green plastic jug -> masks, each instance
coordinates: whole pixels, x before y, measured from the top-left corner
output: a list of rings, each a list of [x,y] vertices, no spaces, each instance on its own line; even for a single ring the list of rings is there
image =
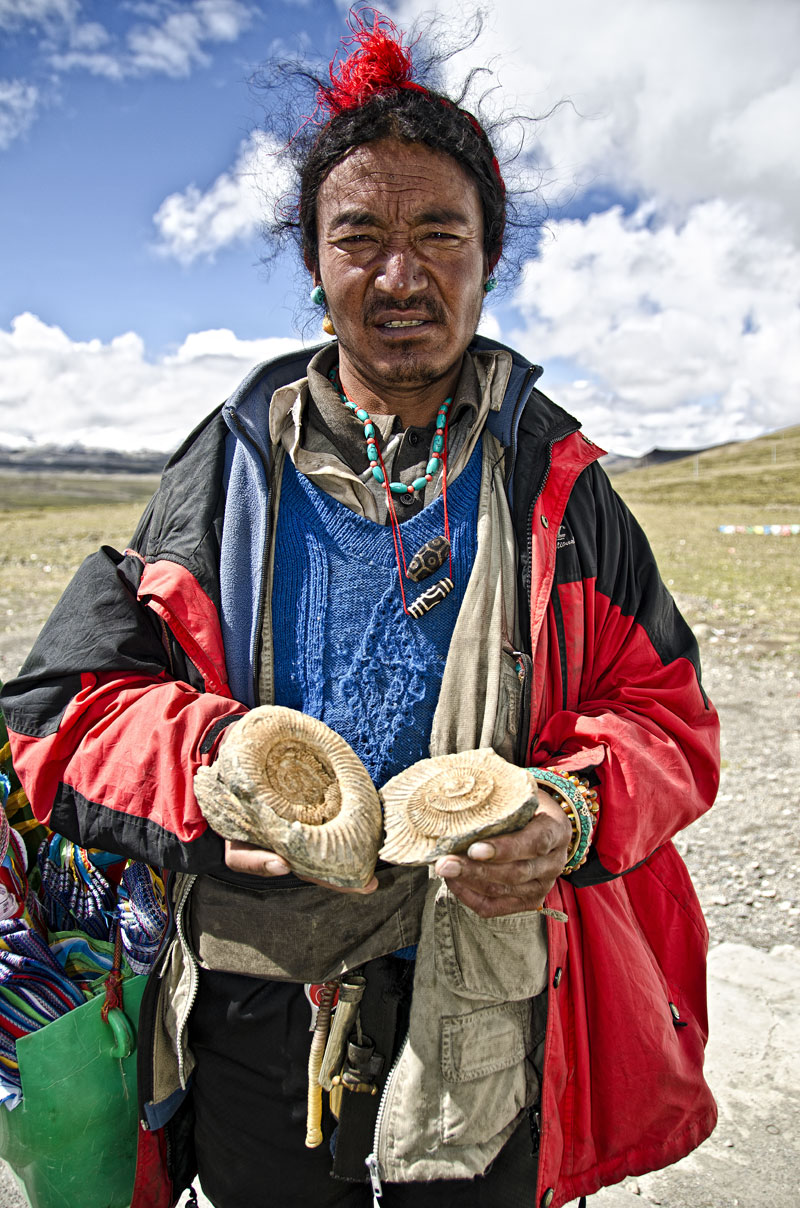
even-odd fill
[[[0,1106],[0,1156],[8,1162],[32,1208],[129,1208],[134,1182],[138,1128],[136,1062],[136,1031],[142,994],[147,978],[141,975],[122,981],[123,1009],[110,1010],[107,1024],[102,1019],[103,994],[16,1042],[24,1101],[11,1112]]]

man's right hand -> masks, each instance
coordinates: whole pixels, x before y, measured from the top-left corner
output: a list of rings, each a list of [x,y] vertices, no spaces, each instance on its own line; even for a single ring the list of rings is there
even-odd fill
[[[225,840],[225,863],[232,871],[265,877],[288,875],[292,871],[288,862],[277,854],[239,840]],[[378,886],[377,878],[373,876],[370,882],[363,888],[343,888],[320,880],[304,877],[300,879],[343,893],[360,894],[371,894]]]

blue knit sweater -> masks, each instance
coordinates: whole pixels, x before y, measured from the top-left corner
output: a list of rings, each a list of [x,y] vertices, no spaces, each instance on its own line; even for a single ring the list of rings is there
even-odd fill
[[[289,458],[285,460],[277,528],[272,613],[276,702],[317,717],[342,736],[360,757],[378,788],[403,769],[428,755],[428,743],[450,641],[476,552],[478,503],[481,472],[481,442],[447,493],[454,588],[447,598],[417,621],[403,612],[391,526],[373,523],[321,491],[295,469]],[[422,545],[445,530],[442,496],[400,526],[407,562]],[[448,570],[448,564],[419,585],[404,577],[407,605]]]

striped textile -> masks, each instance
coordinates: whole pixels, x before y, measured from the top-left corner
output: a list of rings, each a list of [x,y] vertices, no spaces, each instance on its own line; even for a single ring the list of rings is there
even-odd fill
[[[121,977],[150,971],[166,930],[168,917],[162,877],[145,865],[113,854],[82,848],[37,823],[12,768],[5,729],[0,715],[0,1103],[12,1110],[23,1099],[15,1043],[103,991],[114,966],[114,937],[119,927],[122,944]]]
[[[125,861],[117,856],[111,857],[82,848],[53,832],[42,844],[36,857],[41,880],[39,894],[49,929],[54,931],[79,930],[94,938],[106,940],[110,937],[116,906],[116,865],[123,866]]]
[[[86,995],[71,981],[43,938],[18,918],[0,921],[0,1102],[12,1109],[22,1098],[15,1040],[38,1029],[86,1001]]]
[[[163,878],[152,868],[141,862],[129,861],[124,870],[118,892],[117,915],[125,955],[134,973],[147,973],[152,968],[165,934],[168,918]]]

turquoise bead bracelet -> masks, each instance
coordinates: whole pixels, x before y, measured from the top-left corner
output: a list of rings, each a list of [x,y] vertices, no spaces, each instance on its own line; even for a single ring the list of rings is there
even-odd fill
[[[529,768],[538,785],[558,797],[558,802],[570,819],[572,826],[572,844],[561,875],[567,875],[583,864],[587,858],[594,828],[598,820],[599,806],[596,791],[585,781],[573,774],[552,768],[545,769]]]

